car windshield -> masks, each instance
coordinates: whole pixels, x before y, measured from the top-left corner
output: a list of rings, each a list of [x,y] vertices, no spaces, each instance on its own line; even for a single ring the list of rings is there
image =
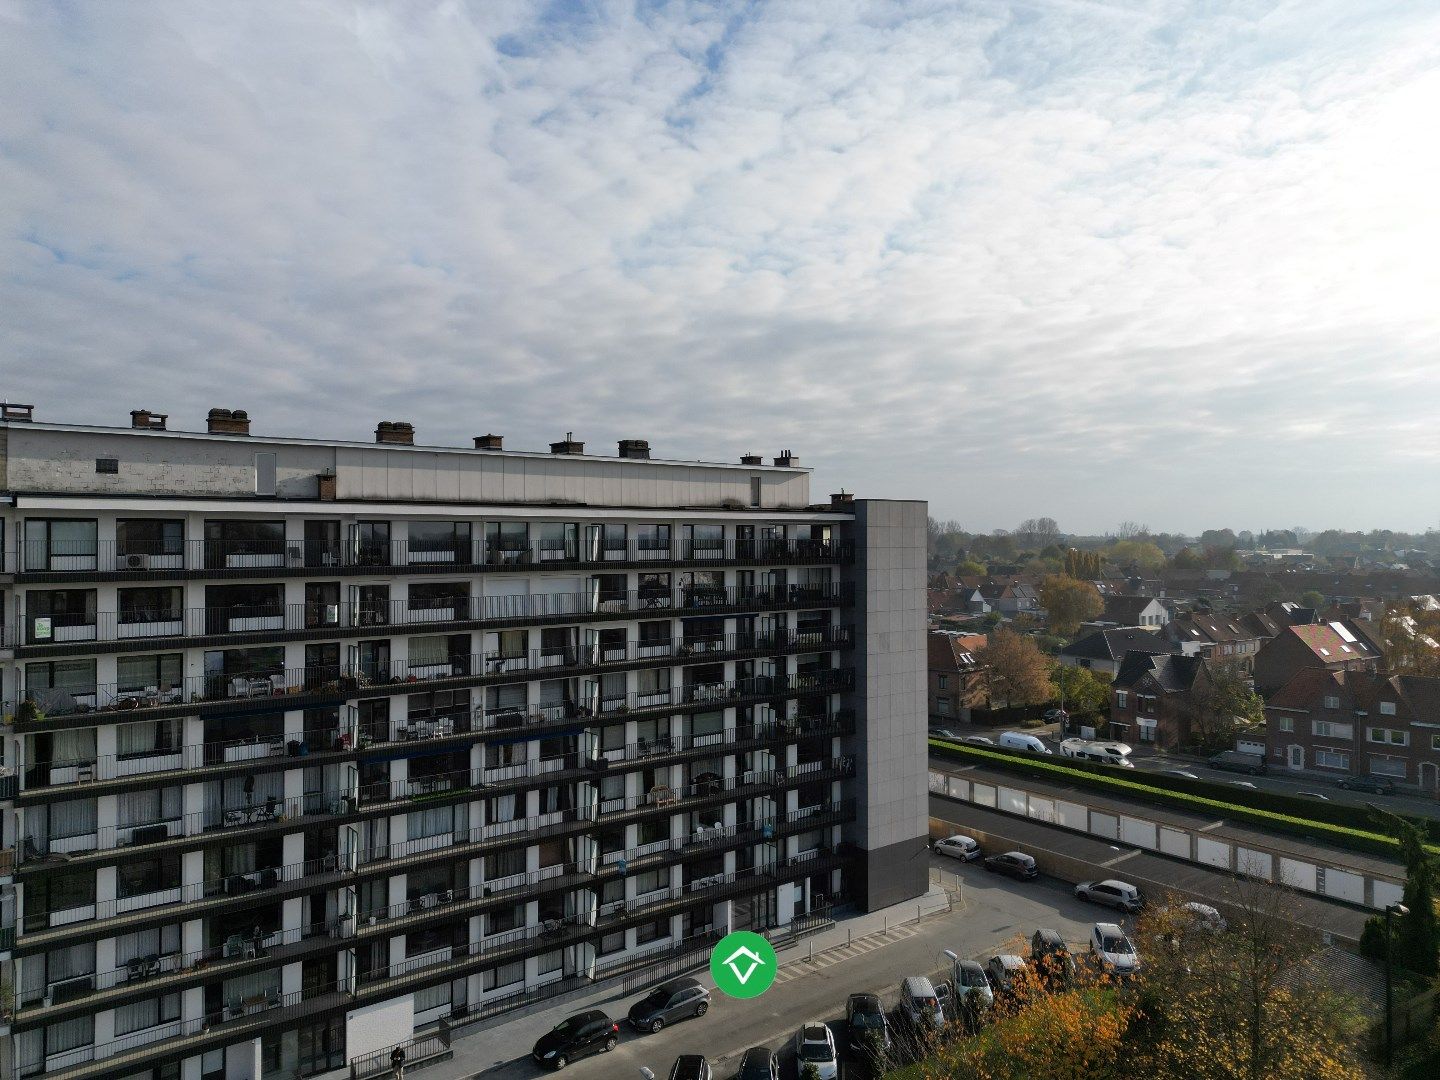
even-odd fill
[[[1102,944],[1104,952],[1116,954],[1127,955],[1133,951],[1129,941],[1123,937],[1111,937],[1107,936],[1103,940]]]
[[[984,973],[980,971],[967,969],[963,969],[960,974],[961,985],[968,988],[981,988],[988,985]]]
[[[833,1055],[827,1043],[819,1042],[803,1042],[800,1048],[799,1055],[801,1060],[813,1062],[827,1062],[833,1060]]]
[[[664,988],[654,991],[641,1001],[641,1005],[654,1008],[663,1006],[668,1003],[672,992]]]
[[[857,1011],[853,1014],[852,1021],[856,1026],[864,1028],[879,1028],[884,1026],[884,1018],[883,1013],[876,1011]]]
[[[577,1031],[588,1022],[588,1018],[584,1017],[570,1017],[560,1023],[553,1029],[554,1033],[562,1035],[570,1035]]]

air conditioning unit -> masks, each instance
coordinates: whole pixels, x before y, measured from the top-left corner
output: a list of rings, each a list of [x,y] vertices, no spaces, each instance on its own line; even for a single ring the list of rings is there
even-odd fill
[[[150,555],[143,553],[131,553],[133,554],[119,555],[116,559],[116,569],[121,570],[147,570],[150,566]]]

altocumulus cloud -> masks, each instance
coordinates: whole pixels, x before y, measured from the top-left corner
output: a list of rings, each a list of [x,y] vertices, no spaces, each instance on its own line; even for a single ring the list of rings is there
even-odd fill
[[[162,407],[196,422],[210,404],[250,407],[261,431],[364,438],[377,418],[411,419],[425,441],[458,443],[492,428],[529,447],[571,430],[594,443],[648,436],[660,454],[724,458],[791,447],[820,469],[816,486],[931,499],[936,513],[986,528],[1047,512],[1072,529],[1101,529],[1126,516],[1173,528],[1277,524],[1421,526],[1432,523],[1440,330],[1440,143],[1440,14],[1433,3],[926,3],[393,2],[25,3],[0,1],[0,394],[40,404],[44,418],[117,422],[129,407]]]

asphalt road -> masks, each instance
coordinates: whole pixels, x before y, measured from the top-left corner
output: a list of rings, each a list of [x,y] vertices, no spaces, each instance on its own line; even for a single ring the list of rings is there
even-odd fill
[[[781,1075],[788,1080],[797,1074],[789,1044],[801,1023],[825,1020],[843,1044],[843,1007],[850,992],[879,992],[892,1006],[903,977],[935,972],[947,963],[942,952],[949,947],[964,957],[984,958],[1002,951],[1029,951],[1023,943],[1037,926],[1054,927],[1075,943],[1085,942],[1094,921],[1113,918],[1111,911],[1075,901],[1067,884],[1044,879],[1021,884],[933,855],[932,863],[964,880],[964,907],[830,950],[817,951],[814,962],[807,959],[804,944],[780,956],[782,968],[775,985],[759,998],[742,1002],[714,992],[707,1015],[667,1027],[655,1035],[638,1035],[622,1023],[618,1049],[571,1064],[562,1075],[577,1080],[638,1080],[640,1066],[648,1066],[663,1080],[679,1053],[704,1053],[720,1080],[733,1077],[745,1049],[756,1044],[784,1050]],[[549,1075],[528,1059],[529,1050],[538,1037],[580,1006],[574,1004],[521,1018],[455,1042],[456,1059],[425,1070],[426,1077],[513,1080]],[[620,1020],[643,992],[582,1006],[603,1008],[612,1018]],[[695,976],[710,987],[708,972]]]
[[[1161,772],[1172,769],[1192,772],[1203,779],[1253,783],[1257,789],[1287,795],[1314,793],[1324,796],[1326,801],[1355,807],[1363,813],[1366,803],[1373,803],[1396,813],[1440,819],[1440,801],[1418,795],[1399,794],[1388,796],[1348,791],[1335,786],[1335,778],[1324,776],[1296,776],[1280,768],[1257,778],[1208,769],[1204,758],[1158,751],[1151,747],[1132,744],[1134,748],[1131,758],[1139,772]],[[995,740],[1006,728],[986,728],[955,724],[949,728],[960,735],[980,735]],[[1059,738],[1055,725],[1026,732],[1040,735],[1058,756]]]

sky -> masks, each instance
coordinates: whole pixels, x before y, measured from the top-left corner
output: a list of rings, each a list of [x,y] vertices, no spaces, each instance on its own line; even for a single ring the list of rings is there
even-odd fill
[[[502,432],[508,447],[541,449],[568,431],[606,454],[619,438],[648,438],[657,457],[720,460],[792,450],[815,471],[811,493],[929,499],[933,515],[984,531],[1045,514],[1071,532],[1104,532],[1126,519],[1170,531],[1288,526],[1417,529],[1440,525],[1440,4],[1397,0],[1274,2],[806,2],[216,0],[208,3],[0,1],[0,398],[36,404],[38,420],[124,424],[135,407],[170,412],[172,428],[200,429],[208,407],[248,408],[255,433],[370,439],[378,419],[410,420],[423,444],[469,445],[471,435]]]

